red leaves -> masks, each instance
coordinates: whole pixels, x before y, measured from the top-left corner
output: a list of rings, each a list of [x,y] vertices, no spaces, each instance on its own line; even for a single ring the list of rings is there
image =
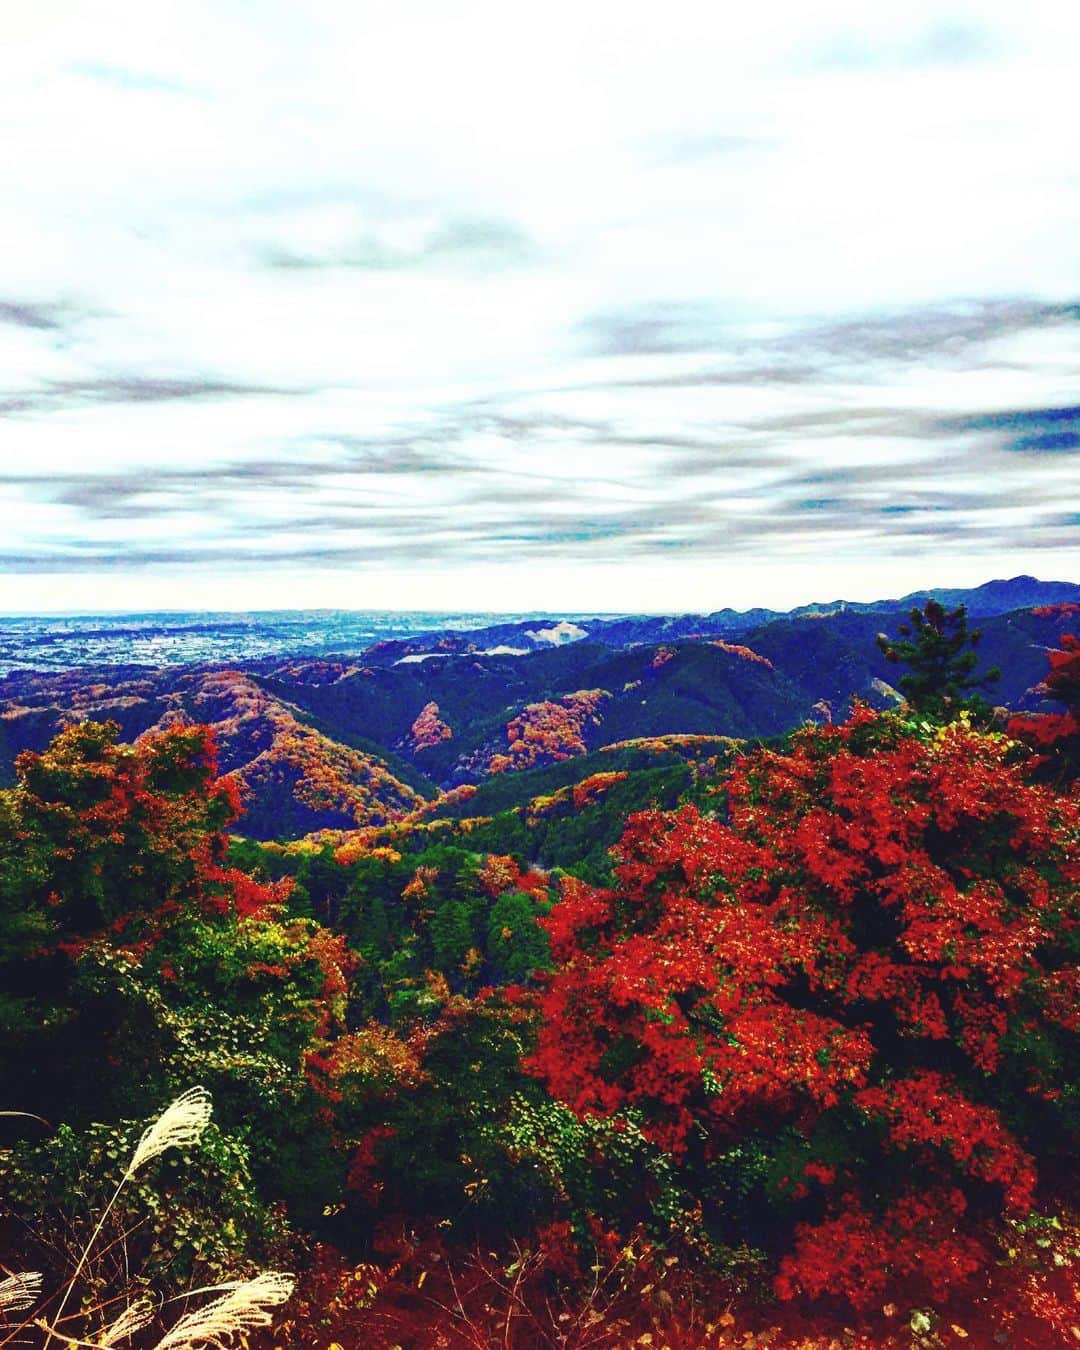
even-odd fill
[[[1002,1068],[1002,1046],[1011,1031],[1027,1035],[1063,1022],[1071,988],[1059,970],[1060,935],[1076,922],[1078,803],[1028,781],[1004,737],[979,734],[962,723],[916,735],[904,723],[861,709],[846,725],[798,732],[789,755],[760,750],[737,763],[727,782],[728,821],[705,818],[695,808],[632,817],[618,851],[617,884],[610,892],[567,881],[562,901],[545,920],[558,968],[544,992],[538,1048],[527,1066],[580,1115],[637,1112],[647,1137],[681,1157],[745,1127],[811,1130],[833,1113],[860,1112],[884,1131],[846,1175],[850,1196],[817,1231],[803,1225],[780,1285],[813,1293],[864,1277],[871,1290],[918,1268],[917,1252],[939,1264],[925,1273],[934,1289],[975,1269],[981,1248],[947,1219],[965,1212],[964,1184],[995,1185],[1007,1210],[1022,1211],[1032,1203],[1034,1160],[985,1099]],[[911,1191],[878,1192],[881,1163],[899,1149],[914,1158]],[[919,1197],[943,1176],[951,1179],[936,1211]],[[1053,1101],[1056,1088],[1040,1078],[1034,1090]],[[826,1169],[814,1178],[828,1190],[836,1180]],[[942,1055],[962,1077],[939,1071]]]
[[[1045,677],[1044,684],[1048,691],[1064,703],[1075,706],[1080,694],[1080,640],[1074,634],[1064,634],[1061,638],[1061,648],[1051,650],[1048,654],[1050,665],[1050,673]]]
[[[968,1205],[962,1193],[955,1188],[937,1187],[922,1193],[904,1196],[882,1214],[869,1213],[854,1194],[843,1195],[835,1215],[816,1225],[800,1224],[796,1230],[794,1252],[783,1260],[774,1286],[780,1298],[789,1299],[801,1294],[814,1298],[843,1291],[853,1305],[865,1311],[880,1303],[893,1282],[902,1282],[908,1302],[925,1293],[942,1299],[952,1285],[962,1281],[986,1264],[989,1255],[984,1243],[956,1229]]]
[[[384,1182],[380,1179],[379,1150],[382,1143],[397,1133],[394,1128],[387,1126],[375,1126],[368,1129],[360,1140],[352,1155],[346,1181],[346,1189],[359,1195],[362,1200],[372,1205],[377,1203],[384,1188]]]
[[[864,1113],[881,1117],[888,1125],[889,1146],[948,1152],[963,1174],[1001,1185],[1007,1210],[1024,1214],[1031,1206],[1036,1181],[1033,1159],[1021,1149],[1002,1124],[995,1110],[969,1102],[949,1076],[929,1070],[920,1070],[885,1087],[867,1088],[856,1094],[855,1102]]]
[[[1050,670],[1043,682],[1035,691],[1066,705],[1066,713],[1024,714],[1013,716],[1008,723],[1007,730],[1009,735],[1045,753],[1039,763],[1059,773],[1062,783],[1073,779],[1080,768],[1080,639],[1069,633],[1061,637],[1061,648],[1048,651]]]

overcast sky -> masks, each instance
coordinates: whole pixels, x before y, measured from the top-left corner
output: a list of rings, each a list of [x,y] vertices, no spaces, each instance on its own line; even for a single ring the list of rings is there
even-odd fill
[[[1019,573],[1080,580],[1080,12],[1062,0],[982,0],[968,4],[550,0],[541,6],[449,0],[38,1],[6,8],[0,60],[0,610],[299,607],[674,610],[880,596]]]

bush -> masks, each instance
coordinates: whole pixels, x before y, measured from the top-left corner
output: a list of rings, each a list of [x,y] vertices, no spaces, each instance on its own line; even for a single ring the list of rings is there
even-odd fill
[[[784,1296],[841,1289],[854,1301],[878,1297],[899,1281],[937,1296],[987,1261],[983,1225],[1002,1214],[1023,1215],[1033,1203],[1037,1159],[1050,1169],[1065,1162],[1077,1095],[1064,1076],[1075,1032],[1078,805],[1028,780],[1026,757],[1003,736],[976,732],[962,720],[942,729],[862,709],[845,726],[804,729],[786,754],[761,749],[738,762],[727,783],[725,819],[709,818],[693,807],[632,817],[621,845],[616,885],[608,891],[574,883],[546,921],[556,964],[530,1069],[579,1116],[633,1117],[679,1164],[685,1189],[704,1200],[706,1224],[730,1245],[750,1228],[780,1259],[776,1290]],[[731,1152],[753,1142],[754,1166],[732,1169]]]
[[[200,1085],[181,1094],[147,1128],[94,1126],[80,1136],[64,1125],[46,1144],[0,1154],[0,1172],[10,1196],[5,1213],[19,1222],[48,1271],[23,1271],[0,1283],[0,1331],[7,1332],[2,1343],[29,1344],[22,1334],[31,1326],[45,1333],[42,1344],[115,1345],[130,1342],[153,1323],[156,1350],[191,1350],[200,1345],[224,1345],[246,1330],[271,1325],[270,1309],[290,1299],[295,1282],[292,1276],[268,1271],[245,1279],[231,1278],[230,1267],[250,1261],[255,1248],[284,1250],[288,1230],[251,1195],[243,1149],[219,1134],[210,1123],[212,1099]],[[184,1301],[214,1292],[220,1297],[189,1310],[165,1308],[177,1300],[151,1298],[150,1282],[156,1278],[187,1285]],[[225,1282],[196,1287],[201,1277]]]
[[[246,1147],[211,1124],[204,1133],[197,1149],[171,1153],[125,1185],[101,1235],[99,1247],[106,1255],[96,1257],[86,1291],[97,1298],[124,1281],[124,1270],[140,1271],[140,1277],[178,1288],[212,1283],[231,1276],[239,1268],[278,1256],[289,1235],[283,1218],[262,1200],[253,1185]],[[77,1131],[63,1124],[49,1140],[0,1150],[0,1185],[5,1213],[33,1232],[34,1261],[57,1262],[56,1273],[72,1269],[128,1165],[143,1126],[132,1121],[92,1125]]]

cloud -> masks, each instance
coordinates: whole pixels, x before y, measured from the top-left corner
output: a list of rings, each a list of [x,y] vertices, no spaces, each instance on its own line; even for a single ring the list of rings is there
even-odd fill
[[[718,305],[649,302],[619,311],[591,316],[581,326],[595,355],[620,356],[724,352],[731,364],[727,370],[705,370],[696,375],[703,382],[729,382],[743,379],[788,382],[818,378],[841,358],[863,363],[886,361],[918,362],[938,356],[963,356],[968,349],[1031,330],[1080,323],[1080,303],[1044,302],[1020,298],[988,298],[912,307],[823,322],[785,325],[786,331],[756,336],[738,313],[726,314]]]
[[[241,398],[255,396],[290,396],[305,393],[303,389],[236,383],[204,377],[163,377],[132,375],[103,376],[69,381],[55,381],[41,388],[23,393],[0,402],[0,413],[24,414],[66,410],[89,404],[126,404],[133,405]]]
[[[70,67],[72,73],[110,86],[117,89],[136,93],[173,94],[187,97],[198,96],[199,90],[194,86],[166,77],[94,61],[76,63]]]
[[[165,378],[134,376],[118,376],[54,385],[51,393],[60,401],[69,399],[111,403],[153,403],[183,400],[291,393],[296,391],[271,386],[247,385],[202,378]]]
[[[495,218],[452,217],[432,223],[423,234],[391,216],[380,229],[357,229],[327,240],[305,244],[299,241],[268,245],[259,251],[258,260],[269,269],[288,271],[347,269],[387,271],[422,269],[483,272],[531,266],[540,262],[543,254],[533,239],[512,221]]]
[[[474,603],[485,606],[505,569],[611,578],[613,609],[638,595],[617,569],[654,563],[690,586],[704,566],[789,567],[795,583],[843,557],[851,575],[871,557],[1003,556],[1060,545],[1078,527],[1061,505],[1078,432],[1072,399],[1078,368],[1075,244],[1080,218],[1069,49],[1057,0],[1031,0],[1021,15],[1000,0],[971,11],[920,0],[869,28],[854,0],[722,12],[684,0],[657,16],[606,0],[593,9],[554,0],[540,27],[488,0],[452,14],[428,0],[392,6],[227,7],[191,0],[178,16],[108,0],[93,13],[63,0],[64,22],[44,22],[24,6],[0,55],[0,87],[16,129],[5,143],[6,255],[19,283],[0,281],[0,506],[8,571],[107,576],[113,594],[127,565],[179,583],[236,568],[254,596],[271,594],[273,569],[475,570]],[[26,603],[57,590],[16,586]]]
[[[807,348],[826,357],[850,356],[860,360],[880,360],[919,361],[939,355],[962,355],[970,348],[1035,329],[1080,323],[1080,303],[1048,303],[1027,299],[995,298],[955,302],[938,306],[926,306],[828,323],[802,330],[784,341],[800,349]]]
[[[816,549],[897,552],[927,546],[954,548],[960,541],[1005,551],[1019,531],[1034,548],[1058,547],[1077,527],[1061,507],[1061,484],[1051,469],[1039,474],[1009,449],[989,450],[984,435],[1024,427],[1023,435],[1043,434],[1038,416],[989,411],[935,419],[897,407],[795,412],[779,418],[770,411],[725,429],[629,435],[599,420],[539,416],[533,421],[511,401],[500,417],[489,406],[461,406],[457,425],[447,415],[424,435],[334,439],[304,452],[294,443],[289,456],[209,465],[199,471],[161,467],[154,473],[40,475],[5,472],[6,490],[84,523],[77,543],[70,523],[57,529],[52,544],[6,558],[10,570],[33,572],[84,569],[219,567],[349,568],[495,565],[506,559],[543,568],[551,559],[589,565],[682,556],[703,562],[761,555],[796,558]],[[1048,424],[1059,428],[1076,409],[1062,409]],[[538,449],[555,432],[557,449]]]
[[[47,332],[59,330],[63,327],[63,307],[56,304],[39,304],[9,301],[0,303],[0,323]]]
[[[796,64],[801,68],[829,74],[868,73],[957,67],[994,60],[1007,50],[1007,42],[990,27],[949,18],[945,18],[913,33],[891,34],[877,30],[872,34],[850,30],[814,46],[803,54]]]
[[[591,316],[582,322],[581,327],[592,353],[602,356],[662,355],[714,350],[723,343],[727,326],[718,307],[704,303],[651,302]]]
[[[664,167],[694,165],[699,163],[768,149],[774,142],[765,137],[719,131],[704,131],[691,134],[673,135],[648,143],[643,150],[654,164]]]
[[[1080,450],[1080,404],[1054,407],[1015,409],[963,415],[943,420],[939,425],[947,431],[991,433],[1002,446],[1013,453],[1034,454],[1054,454]]]

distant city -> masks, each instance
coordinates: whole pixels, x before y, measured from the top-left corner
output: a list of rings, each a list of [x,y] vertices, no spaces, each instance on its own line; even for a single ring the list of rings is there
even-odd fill
[[[796,606],[788,610],[719,608],[709,613],[625,614],[614,612],[519,611],[515,612],[379,611],[322,609],[236,612],[168,611],[0,616],[0,678],[22,670],[56,672],[81,667],[142,667],[201,666],[360,654],[382,643],[410,643],[385,657],[413,662],[449,649],[445,642],[456,634],[475,633],[475,650],[489,654],[518,654],[588,638],[613,646],[681,638],[706,632],[733,639],[783,617],[905,610],[931,594],[947,605],[964,604],[973,619],[1036,606],[1080,602],[1080,585],[1068,581],[1043,581],[1024,575],[989,581],[975,588],[936,588],[869,602],[834,600]]]
[[[409,638],[425,632],[466,631],[548,617],[536,614],[451,614],[443,612],[277,611],[244,613],[167,612],[109,615],[0,616],[0,676],[21,669],[56,671],[79,666],[110,665],[167,666],[256,660],[287,655],[317,656],[362,650],[381,641]]]

